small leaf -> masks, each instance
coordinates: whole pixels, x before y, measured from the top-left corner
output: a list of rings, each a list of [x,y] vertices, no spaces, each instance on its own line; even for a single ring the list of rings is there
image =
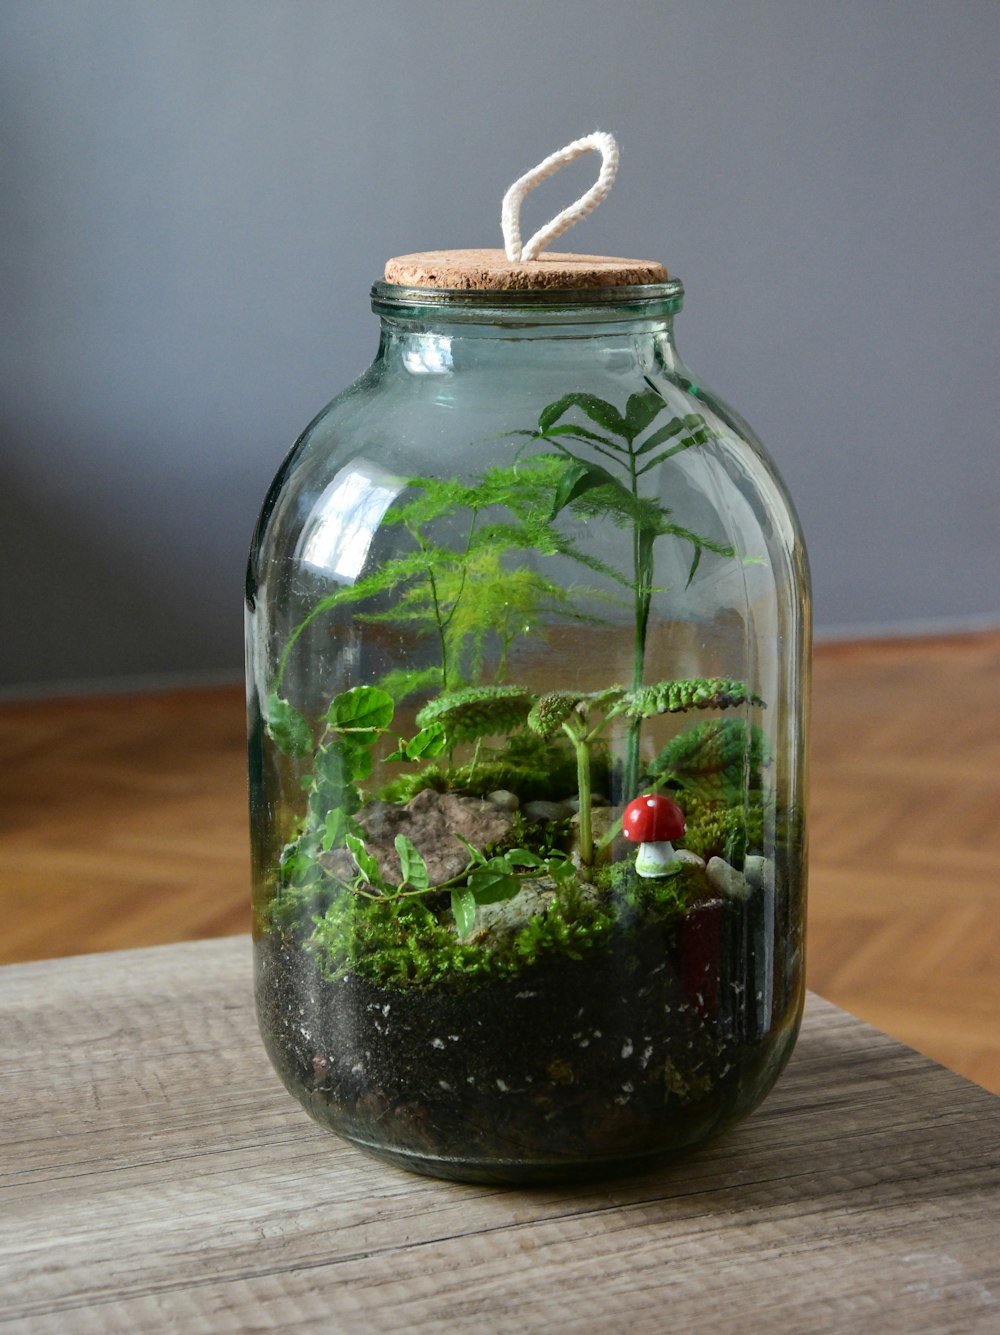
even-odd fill
[[[342,842],[350,827],[350,822],[347,814],[342,808],[336,807],[328,811],[325,822],[325,829],[321,844],[323,851],[328,852]]]
[[[311,730],[305,717],[286,700],[273,693],[268,698],[266,709],[266,729],[273,742],[282,752],[296,758],[304,757],[312,750],[313,742]]]
[[[465,838],[456,832],[453,832],[456,839],[463,844],[469,853],[472,861],[481,866],[487,865],[487,860],[483,853],[477,849]]]
[[[342,737],[317,750],[315,758],[315,782],[337,787],[368,778],[372,769],[372,757],[368,748],[352,737]]]
[[[336,696],[329,707],[328,718],[330,725],[340,731],[348,731],[356,735],[360,741],[365,735],[371,740],[391,722],[394,711],[394,702],[389,694],[377,687],[358,686]]]
[[[428,870],[424,859],[409,839],[401,834],[395,837],[394,844],[400,860],[402,876],[402,884],[410,884],[414,889],[421,890],[426,889],[429,884]]]
[[[406,759],[410,761],[433,758],[441,753],[445,749],[447,738],[444,726],[439,723],[433,723],[427,727],[420,730],[409,742],[405,743]]]
[[[539,429],[543,434],[572,407],[577,406],[589,417],[605,429],[616,435],[626,436],[625,421],[613,405],[591,394],[577,392],[568,394],[544,409],[539,417]]]
[[[657,391],[650,389],[630,396],[627,402],[625,416],[626,435],[630,442],[646,428],[654,418],[668,406],[663,398]]]
[[[344,841],[352,855],[362,877],[370,884],[377,885],[381,883],[381,879],[377,859],[367,852],[363,840],[352,834],[347,834]]]
[[[567,465],[556,489],[551,512],[550,519],[554,519],[565,507],[582,495],[598,487],[609,486],[624,493],[631,502],[631,496],[608,470],[595,463],[577,460]]]
[[[543,433],[536,433],[534,438],[551,440],[555,438],[564,437],[606,446],[615,451],[622,454],[627,453],[626,448],[609,437],[592,431],[585,427],[569,424],[561,424],[549,428]]]
[[[679,435],[684,431],[693,432],[705,427],[705,420],[701,415],[693,414],[682,417],[674,417],[669,422],[652,434],[636,448],[635,453],[637,457],[647,454],[667,440]],[[700,443],[692,437],[678,444],[677,448],[687,448],[689,443]]]
[[[485,904],[503,901],[512,898],[520,890],[520,882],[518,878],[500,871],[484,868],[471,873],[468,880],[468,888],[473,895],[477,904]]]
[[[554,856],[549,859],[546,866],[549,875],[559,884],[572,879],[575,875],[575,869],[573,864],[569,859],[559,856]]]
[[[545,865],[543,859],[533,852],[522,848],[517,848],[507,851],[506,858],[511,867],[523,866],[532,867],[540,867]]]
[[[451,893],[451,907],[459,937],[466,937],[472,930],[475,922],[476,900],[472,891],[466,887],[454,888]]]

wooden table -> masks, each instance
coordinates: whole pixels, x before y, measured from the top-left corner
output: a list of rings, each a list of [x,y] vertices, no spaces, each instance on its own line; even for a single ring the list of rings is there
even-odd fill
[[[0,1328],[34,1332],[200,1332],[321,1330],[327,1332],[666,1332],[1000,1332],[1000,1100],[814,997],[796,1054],[774,1093],[751,1119],[679,1167],[598,1187],[516,1190],[439,1183],[381,1165],[316,1126],[281,1088],[262,1051],[252,1014],[249,942],[238,938],[5,967],[0,972]]]

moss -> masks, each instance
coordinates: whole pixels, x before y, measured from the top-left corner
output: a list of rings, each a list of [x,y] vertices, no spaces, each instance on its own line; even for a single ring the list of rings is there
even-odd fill
[[[730,805],[688,794],[682,799],[687,823],[687,832],[683,840],[677,843],[706,860],[716,855],[735,866],[741,866],[748,852],[762,848],[764,842],[765,808],[763,804],[742,804]]]
[[[703,871],[698,867],[686,865],[669,875],[660,877],[641,877],[635,870],[634,859],[630,857],[609,865],[600,872],[599,882],[606,886],[616,903],[619,920],[624,923],[653,919],[665,920],[683,913],[695,902],[710,897],[713,893]]]
[[[571,883],[558,892],[553,903],[545,914],[532,917],[515,938],[514,949],[525,964],[530,964],[547,954],[560,954],[578,960],[596,945],[610,937],[616,924],[616,916],[612,908],[584,899],[581,886]]]
[[[577,775],[575,753],[567,741],[544,743],[541,738],[528,734],[512,736],[503,748],[480,747],[473,758],[449,770],[439,765],[429,765],[418,771],[401,774],[384,785],[377,794],[385,801],[405,803],[427,788],[481,797],[499,789],[512,791],[524,802],[540,799],[560,799],[576,792]],[[610,783],[610,760],[606,749],[598,747],[595,751],[593,768],[597,784],[605,789]]]
[[[385,801],[404,804],[426,789],[432,788],[439,792],[447,791],[449,787],[449,779],[445,772],[437,765],[429,765],[416,772],[408,772],[393,779],[378,791],[378,797]]]
[[[505,962],[484,947],[460,942],[451,929],[440,922],[433,910],[418,899],[374,899],[358,896],[345,887],[317,922],[309,943],[324,977],[333,982],[351,971],[385,988],[425,987],[443,983],[500,977],[513,971],[512,962]]]

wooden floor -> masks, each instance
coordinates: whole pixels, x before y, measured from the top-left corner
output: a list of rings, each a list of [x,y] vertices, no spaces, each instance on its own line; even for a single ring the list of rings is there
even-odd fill
[[[809,983],[815,991],[1000,1094],[1000,633],[934,641],[901,641],[820,647],[814,674]],[[244,932],[249,922],[242,695],[238,687],[134,696],[0,704],[0,963]]]

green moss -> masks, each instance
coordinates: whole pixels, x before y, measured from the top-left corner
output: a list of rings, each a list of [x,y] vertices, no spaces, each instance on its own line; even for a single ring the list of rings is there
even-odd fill
[[[616,916],[612,907],[584,899],[581,886],[572,882],[558,892],[553,903],[545,914],[532,917],[514,939],[514,950],[526,966],[546,955],[559,954],[578,960],[598,944],[610,938],[616,924]]]
[[[345,888],[316,924],[309,942],[325,978],[335,980],[352,971],[383,987],[399,989],[494,978],[513,971],[511,966],[484,947],[460,942],[451,929],[440,922],[432,909],[416,898],[399,900],[364,898]]]
[[[426,789],[432,788],[441,793],[449,789],[449,778],[443,769],[436,765],[429,765],[419,771],[402,774],[383,786],[378,793],[378,797],[385,801],[404,804]]]
[[[747,853],[763,847],[764,838],[765,808],[763,804],[731,805],[685,793],[682,799],[687,825],[687,834],[678,844],[695,853],[706,861],[713,856],[721,857],[734,866],[741,866]]]
[[[600,874],[600,883],[607,887],[617,906],[617,914],[620,921],[630,923],[640,919],[668,919],[683,913],[695,902],[711,896],[711,888],[702,870],[686,864],[670,875],[659,877],[642,877],[635,871],[634,858],[630,857],[604,867]]]
[[[501,748],[480,747],[475,757],[449,770],[437,764],[402,774],[391,780],[379,790],[378,797],[387,801],[406,803],[426,788],[481,797],[499,789],[513,792],[524,802],[540,799],[560,799],[576,792],[577,775],[575,755],[567,740],[547,743],[533,734],[516,734]],[[610,782],[610,760],[606,747],[596,747],[593,762],[598,784],[606,788]]]

